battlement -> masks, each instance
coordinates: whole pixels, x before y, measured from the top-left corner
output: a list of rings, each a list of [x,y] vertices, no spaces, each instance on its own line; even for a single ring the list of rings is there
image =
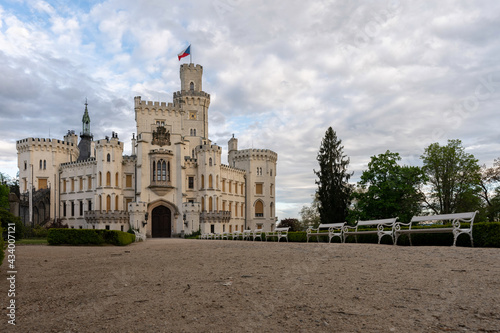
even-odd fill
[[[233,155],[234,160],[251,160],[249,159],[258,160],[269,160],[272,162],[276,162],[277,160],[277,153],[268,149],[245,149],[243,150],[239,150],[234,152],[234,157]]]
[[[174,108],[174,104],[169,102],[169,103],[157,101],[150,101],[142,100],[141,96],[136,96],[135,98],[134,96],[134,101],[135,107],[143,106],[144,107],[149,106],[147,107],[166,108]]]
[[[189,64],[182,64],[180,67],[180,72],[187,71],[195,71],[203,73],[203,66],[196,64],[191,63]]]
[[[61,163],[60,166],[61,169],[65,169],[71,167],[71,168],[77,166],[85,166],[92,165],[96,164],[96,160],[95,157],[93,157],[89,158],[84,160],[71,162]]]
[[[184,97],[203,97],[209,99],[210,99],[210,94],[207,93],[203,91],[182,90],[181,90],[173,93],[173,98],[176,99]]]
[[[220,146],[216,145],[205,144],[203,145],[199,145],[194,149],[198,152],[219,152],[219,154],[222,150],[222,148]]]
[[[229,172],[233,172],[241,174],[243,176],[245,176],[246,172],[245,170],[229,166],[229,165],[222,164],[220,165],[221,169],[221,173],[223,171]]]
[[[107,136],[106,135],[105,139],[101,139],[96,141],[96,149],[99,148],[107,146],[117,146],[123,149],[123,142],[119,141],[118,134],[114,132],[112,132],[112,136],[111,138]]]
[[[69,146],[74,147],[75,145],[71,142],[66,141],[62,140],[46,138],[24,138],[26,139],[18,140],[16,141],[16,145],[30,145],[34,144],[35,145],[39,144],[38,145],[46,143],[57,144]]]
[[[183,202],[182,205],[183,206],[182,209],[184,213],[199,213],[201,209],[200,204],[199,202]]]

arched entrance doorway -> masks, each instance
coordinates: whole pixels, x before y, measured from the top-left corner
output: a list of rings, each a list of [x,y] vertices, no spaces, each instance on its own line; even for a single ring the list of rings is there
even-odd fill
[[[164,206],[159,206],[154,208],[152,212],[152,237],[171,237],[171,210]]]

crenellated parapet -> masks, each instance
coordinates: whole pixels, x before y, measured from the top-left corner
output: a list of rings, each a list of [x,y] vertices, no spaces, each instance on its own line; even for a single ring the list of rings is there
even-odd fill
[[[164,117],[169,116],[180,116],[182,111],[178,106],[171,103],[162,102],[156,101],[143,101],[140,96],[134,97],[135,112],[137,117],[137,114],[148,115],[152,115]]]
[[[272,162],[276,163],[278,155],[275,152],[268,149],[246,149],[240,150],[234,152],[233,158],[235,161],[254,160],[263,160]]]
[[[220,146],[216,145],[206,144],[202,144],[204,145],[200,145],[196,146],[195,151],[198,153],[210,153],[208,152],[220,153],[222,152],[222,148]]]
[[[61,140],[45,138],[26,138],[21,140],[16,141],[16,148],[18,152],[25,152],[34,150],[38,150],[43,151],[43,150],[52,151],[62,152],[67,151],[78,152],[78,147],[71,142]]]
[[[245,170],[233,167],[228,166],[228,165],[223,164],[219,167],[221,167],[221,173],[224,173],[238,175],[244,177],[246,172]]]
[[[76,167],[82,167],[91,166],[96,164],[96,159],[93,157],[89,158],[84,160],[71,162],[63,163],[60,164],[60,169],[63,170],[68,169],[72,169]]]

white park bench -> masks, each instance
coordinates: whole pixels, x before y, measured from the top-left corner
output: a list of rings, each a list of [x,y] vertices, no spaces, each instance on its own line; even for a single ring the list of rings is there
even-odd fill
[[[252,230],[244,230],[242,234],[243,238],[243,240],[248,239],[250,239],[253,233]]]
[[[395,239],[394,243],[396,246],[398,237],[403,234],[407,234],[411,245],[411,234],[420,233],[452,233],[454,237],[453,246],[456,246],[457,239],[460,234],[468,234],[471,242],[471,246],[473,246],[473,242],[472,229],[475,216],[479,212],[470,212],[427,216],[414,216],[409,223],[397,222],[394,228],[394,235]],[[412,228],[413,224],[421,223],[424,222],[429,222],[430,225],[434,225],[438,224],[443,226],[442,227],[420,228]],[[443,225],[443,221],[451,221],[451,225],[447,226]],[[461,227],[461,222],[465,223],[469,223],[469,226],[465,226]]]
[[[222,241],[224,239],[228,240],[231,235],[229,232],[223,232],[221,236]]]
[[[260,238],[261,242],[262,241],[262,237],[263,229],[255,229],[253,232],[253,240],[254,242],[256,238]]]
[[[394,244],[394,226],[396,222],[397,218],[396,218],[382,219],[378,220],[358,221],[356,226],[352,226],[344,225],[343,229],[343,242],[345,243],[346,238],[350,235],[354,235],[357,243],[357,235],[374,234],[378,234],[378,245],[384,235],[391,236]],[[360,230],[357,228],[362,227],[372,227],[376,225],[376,229]]]
[[[306,232],[307,234],[307,241],[308,243],[310,237],[316,236],[318,243],[319,241],[319,236],[328,236],[329,240],[329,244],[330,243],[333,237],[339,237],[341,242],[342,242],[343,238],[342,237],[342,231],[345,224],[345,222],[341,222],[343,223],[320,224],[317,228],[309,227]],[[320,231],[323,229],[327,229],[329,230]]]
[[[280,228],[275,228],[275,230],[274,231],[266,232],[265,237],[265,238],[267,242],[267,238],[271,238],[276,237],[278,242],[281,238],[285,238],[288,243],[288,235],[289,227],[282,227]]]
[[[242,234],[240,231],[234,231],[232,234],[232,238],[233,240],[241,238],[239,237],[243,235]]]

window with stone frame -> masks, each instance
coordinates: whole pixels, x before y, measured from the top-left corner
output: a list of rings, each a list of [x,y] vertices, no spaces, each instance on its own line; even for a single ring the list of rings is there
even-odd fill
[[[189,176],[188,179],[188,188],[190,189],[194,189],[194,176]]]

